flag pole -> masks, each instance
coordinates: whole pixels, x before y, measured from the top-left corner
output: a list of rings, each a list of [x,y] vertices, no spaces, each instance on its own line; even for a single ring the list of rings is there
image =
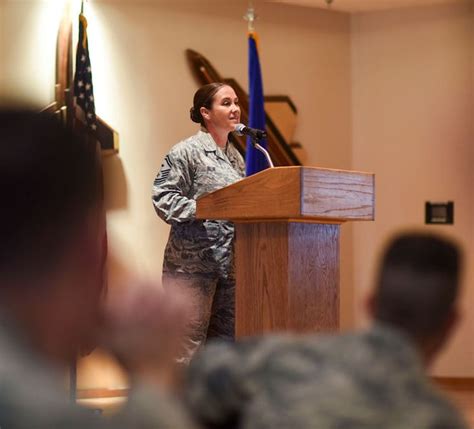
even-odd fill
[[[257,128],[264,131],[265,127],[266,116],[264,108],[264,102],[263,85],[259,60],[258,37],[255,28],[256,15],[253,1],[249,0],[247,11],[243,18],[248,22],[248,48],[249,60],[248,64],[249,78],[249,115],[248,117],[249,127]],[[246,161],[246,175],[248,176],[273,165],[270,158],[266,152],[265,148],[268,144],[265,138],[258,142],[253,142],[251,138],[247,136],[247,147],[245,159]]]

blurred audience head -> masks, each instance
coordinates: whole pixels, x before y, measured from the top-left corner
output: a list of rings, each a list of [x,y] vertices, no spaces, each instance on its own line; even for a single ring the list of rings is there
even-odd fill
[[[388,245],[382,257],[375,289],[371,302],[371,311],[375,320],[398,329],[410,337],[419,348],[426,362],[429,363],[446,341],[457,321],[457,298],[459,289],[462,254],[459,247],[453,241],[433,235],[415,232],[402,234],[394,238]]]
[[[101,265],[103,218],[99,209],[100,193],[100,171],[98,167],[95,146],[86,142],[64,126],[52,115],[25,110],[0,107],[0,192],[3,201],[0,213],[0,309],[30,335],[32,341],[47,355],[58,360],[65,360],[72,356],[94,331],[100,317],[102,284]]]

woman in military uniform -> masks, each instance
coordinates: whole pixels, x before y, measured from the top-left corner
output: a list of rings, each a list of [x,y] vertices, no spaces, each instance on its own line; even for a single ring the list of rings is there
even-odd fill
[[[183,290],[191,300],[192,307],[189,337],[186,342],[186,349],[180,361],[187,363],[195,352],[207,338],[217,337],[231,342],[234,338],[235,278],[233,256],[234,225],[228,221],[196,220],[196,200],[202,195],[230,185],[244,177],[245,167],[243,159],[228,138],[240,119],[240,109],[235,91],[227,84],[213,83],[201,87],[195,94],[190,114],[192,121],[200,124],[201,128],[196,134],[175,145],[166,156],[153,185],[153,203],[158,216],[171,225],[170,235],[165,249],[163,271],[163,287],[168,288],[178,288]]]

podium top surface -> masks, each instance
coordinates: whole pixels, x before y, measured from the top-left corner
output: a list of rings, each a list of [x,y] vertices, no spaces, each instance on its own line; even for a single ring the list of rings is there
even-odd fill
[[[228,219],[237,222],[255,221],[290,220],[306,222],[337,223],[354,220],[374,220],[375,192],[375,176],[371,173],[298,166],[299,167],[279,167],[267,169],[224,188],[201,197],[197,202],[197,217],[203,219]]]

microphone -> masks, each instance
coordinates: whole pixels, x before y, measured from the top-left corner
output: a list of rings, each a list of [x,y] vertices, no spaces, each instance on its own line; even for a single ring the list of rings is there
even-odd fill
[[[252,139],[259,140],[265,139],[267,136],[266,132],[263,130],[256,129],[248,127],[241,123],[240,123],[235,126],[235,132],[239,135],[246,135],[251,137]]]
[[[248,127],[240,123],[235,126],[235,131],[238,135],[242,136],[243,135],[247,135],[251,137],[251,141],[252,145],[264,155],[270,167],[273,169],[274,165],[271,159],[270,155],[267,150],[257,142],[268,137],[265,131]]]

